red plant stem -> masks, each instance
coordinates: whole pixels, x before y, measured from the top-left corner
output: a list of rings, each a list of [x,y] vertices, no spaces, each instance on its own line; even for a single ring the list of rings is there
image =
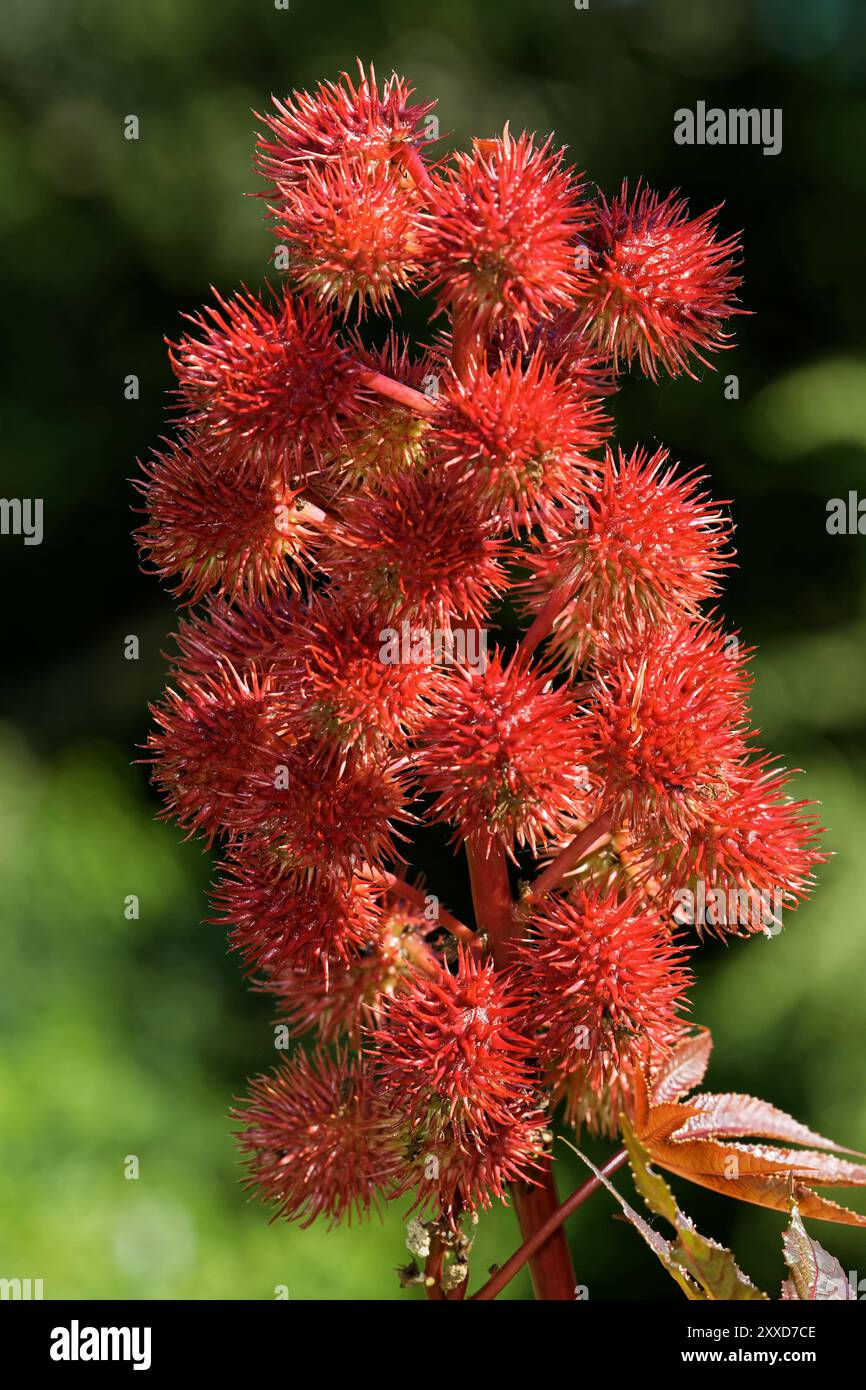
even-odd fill
[[[432,1301],[441,1301],[445,1299],[445,1294],[441,1286],[445,1249],[440,1237],[434,1233],[431,1237],[429,1253],[426,1258],[424,1274],[424,1285],[427,1298]]]
[[[430,191],[433,186],[433,181],[423,160],[414,146],[406,143],[402,152],[403,163],[418,188]]]
[[[360,375],[365,385],[381,394],[394,400],[423,415],[432,415],[437,408],[436,400],[409,386],[377,371],[362,369]]]
[[[608,840],[612,829],[612,820],[608,812],[603,812],[572,839],[544,870],[537,877],[523,900],[524,904],[536,901],[555,888],[564,877],[585,858]]]
[[[478,832],[467,839],[466,848],[476,925],[487,936],[495,965],[500,968],[511,964],[520,928],[510,884],[506,851],[502,838],[487,832]],[[536,1297],[541,1300],[573,1299],[575,1279],[568,1243],[562,1230],[558,1228],[538,1246],[531,1257],[531,1271]],[[559,1204],[550,1160],[545,1163],[535,1187],[519,1182],[510,1184],[516,1212],[524,1240],[529,1240]],[[455,373],[464,383],[470,378],[473,361],[484,352],[484,334],[453,307],[452,312],[452,359]]]
[[[505,850],[500,837],[481,831],[469,837],[466,846],[472,895],[477,927],[486,935],[496,966],[503,967],[509,964],[514,946],[515,928],[514,903],[510,886]]]
[[[454,309],[452,313],[452,359],[455,373],[462,381],[466,380],[475,357],[481,353],[483,346],[483,337],[466,317]]]
[[[440,1236],[435,1232],[431,1235],[430,1250],[425,1263],[424,1285],[427,1298],[432,1301],[461,1301],[466,1298],[467,1283],[466,1279],[446,1292],[442,1286],[442,1277],[445,1263],[446,1247]]]
[[[560,1205],[547,1219],[491,1277],[471,1298],[471,1300],[493,1300],[524,1265],[568,1218],[601,1184],[601,1177],[593,1176]],[[605,1177],[610,1177],[627,1159],[627,1151],[621,1150],[599,1172]],[[574,1287],[568,1297],[574,1298]]]
[[[427,908],[429,904],[429,896],[423,889],[413,886],[390,872],[382,872],[380,876],[395,893],[422,908]],[[480,944],[478,935],[444,908],[437,904],[437,914],[435,920],[458,939],[476,947]]]
[[[488,936],[495,964],[500,967],[507,966],[512,960],[518,932],[518,924],[509,880],[506,853],[501,838],[480,831],[468,839],[466,847],[477,927]],[[531,1268],[536,1297],[541,1300],[558,1301],[574,1298],[575,1278],[567,1241],[563,1232],[557,1229],[533,1252]],[[520,1228],[525,1240],[529,1240],[559,1205],[551,1163],[547,1160],[535,1187],[518,1182],[510,1184]]]
[[[574,579],[560,583],[554,588],[518,645],[518,652],[521,660],[526,661],[552,629],[557,618],[571,596],[571,592],[574,586]]]
[[[532,1282],[536,1299],[548,1301],[572,1301],[575,1296],[575,1275],[567,1239],[561,1224],[552,1222],[553,1217],[560,1207],[551,1160],[546,1160],[536,1186],[518,1182],[510,1184],[520,1228],[525,1242],[534,1241],[533,1250],[529,1257]]]

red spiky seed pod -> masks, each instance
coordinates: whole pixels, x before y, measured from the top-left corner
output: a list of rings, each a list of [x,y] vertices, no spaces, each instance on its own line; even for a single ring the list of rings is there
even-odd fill
[[[346,873],[398,857],[395,841],[395,822],[408,822],[405,768],[373,758],[335,758],[330,748],[312,743],[274,758],[258,757],[246,780],[246,800],[236,813],[235,829],[268,843],[287,868],[311,876],[325,869]]]
[[[186,423],[223,441],[242,462],[264,456],[272,470],[287,478],[305,474],[341,442],[343,421],[351,419],[365,397],[359,369],[337,339],[331,317],[320,307],[293,296],[285,286],[266,299],[245,289],[228,300],[215,293],[216,304],[188,317],[197,334],[186,333],[171,349],[171,361],[178,380]]]
[[[521,1005],[503,974],[497,973],[491,961],[480,962],[460,947],[455,974],[438,966],[429,973],[415,972],[390,1001],[383,1024],[375,1033],[382,1084],[413,1129],[419,1128],[427,1139],[443,1135],[457,1143],[482,1142],[498,1125],[506,1125],[521,1113],[534,1080],[531,1064],[532,1044],[514,1027]]]
[[[486,333],[508,320],[524,335],[536,318],[573,304],[580,283],[575,271],[575,241],[586,225],[588,215],[572,170],[563,167],[562,151],[554,152],[549,141],[539,148],[526,133],[515,139],[506,127],[502,139],[477,141],[471,154],[455,154],[453,167],[434,176],[428,211],[422,220],[421,253],[442,307],[453,305],[456,316],[470,333]]]
[[[529,667],[518,658],[507,660],[497,649],[482,670],[455,667],[432,699],[433,711],[420,736],[414,763],[426,792],[435,797],[429,815],[452,824],[461,840],[481,831],[512,837],[535,848],[558,834],[587,808],[586,766],[580,761],[583,738],[577,715],[578,706],[566,688],[554,688],[547,670]]]
[[[339,589],[360,604],[368,604],[386,621],[394,625],[404,620],[446,631],[456,616],[482,626],[492,603],[504,586],[505,572],[500,560],[503,550],[473,493],[465,487],[446,485],[440,478],[405,475],[374,492],[359,492],[345,503],[339,512],[339,527],[322,556],[322,564],[336,581]]]
[[[560,1081],[578,1072],[581,1086],[599,1094],[615,1072],[649,1052],[664,1053],[683,1030],[680,1013],[691,978],[685,966],[686,953],[658,912],[647,906],[644,897],[636,890],[621,898],[615,890],[591,886],[578,888],[569,899],[557,895],[532,912],[527,938],[520,949],[517,978],[530,1007],[524,1027],[536,1030],[539,1057]]]
[[[413,88],[395,73],[379,88],[372,64],[367,74],[359,60],[359,79],[357,87],[348,74],[342,73],[340,82],[322,82],[315,93],[295,92],[285,101],[273,98],[275,113],[257,117],[266,128],[257,138],[255,168],[272,186],[262,195],[276,204],[272,210],[279,216],[280,200],[285,189],[308,178],[310,166],[318,168],[337,159],[351,159],[359,163],[372,164],[398,159],[420,142],[418,127],[436,103],[412,103]]]
[[[272,1072],[252,1079],[247,1097],[233,1110],[233,1118],[243,1125],[237,1136],[248,1169],[247,1189],[276,1209],[275,1215],[308,1226],[318,1216],[325,1216],[331,1225],[342,1219],[362,1216],[392,1189],[401,1165],[400,1150],[392,1122],[382,1108],[369,1059],[340,1050],[333,1058],[319,1050],[311,1056],[300,1051]]]
[[[589,261],[579,322],[592,346],[610,355],[616,365],[638,363],[643,373],[655,381],[662,370],[674,376],[684,372],[694,377],[693,360],[709,367],[708,356],[729,344],[724,321],[743,310],[737,307],[739,236],[720,239],[713,224],[719,207],[691,219],[686,202],[672,194],[664,199],[644,186],[630,198],[627,181],[610,204],[602,197],[586,235]]]
[[[301,492],[248,469],[236,467],[221,445],[195,435],[168,444],[165,452],[156,454],[145,469],[145,478],[138,485],[145,498],[146,522],[135,535],[143,557],[163,579],[179,577],[171,593],[191,604],[199,601],[210,589],[230,600],[242,596],[249,600],[268,597],[287,583],[298,590],[319,538],[320,509],[304,502]]]
[[[287,872],[279,856],[258,841],[235,845],[222,865],[212,895],[217,924],[230,927],[229,944],[242,955],[245,971],[273,976],[290,968],[320,975],[327,988],[332,964],[359,958],[363,950],[377,941],[382,923],[381,890],[368,874],[334,875],[324,866],[314,879]]]
[[[563,1111],[566,1122],[580,1135],[584,1130],[593,1135],[617,1138],[620,1133],[622,1115],[633,1116],[635,1064],[627,1062],[619,1070],[611,1069],[590,1073],[580,1064],[561,1081],[560,1088],[563,1099]]]
[[[151,708],[158,727],[146,742],[153,780],[165,799],[168,814],[191,833],[201,831],[210,843],[217,834],[236,831],[248,821],[254,769],[262,762],[275,764],[292,755],[295,743],[282,694],[268,675],[260,678],[254,668],[243,676],[226,663],[197,680],[180,674],[176,689],[168,688],[162,704]]]
[[[609,812],[614,823],[638,834],[651,833],[679,838],[702,819],[707,805],[727,792],[730,769],[747,753],[748,741],[746,694],[751,681],[745,665],[749,654],[714,624],[682,622],[653,630],[626,651],[613,652],[593,684],[592,698],[581,713],[582,756],[598,789],[596,810]]]
[[[548,544],[537,544],[528,558],[531,578],[527,585],[530,608],[538,613],[556,590],[561,596],[551,642],[573,667],[583,664],[598,643],[624,643],[649,625],[669,622],[679,609],[684,615],[695,614],[701,602],[718,592],[720,577],[731,564],[730,525],[719,504],[713,504],[700,486],[704,480],[695,472],[680,474],[667,464],[668,450],[659,448],[651,455],[639,447],[629,455],[607,450],[603,467],[588,482],[577,507],[559,512],[557,531]]]
[[[213,597],[200,609],[193,611],[180,622],[174,641],[178,651],[176,665],[179,672],[194,679],[213,674],[220,665],[227,664],[245,676],[253,669],[265,674],[271,672],[282,656],[297,617],[299,599],[293,594],[269,595],[268,600],[231,605],[221,598]]]
[[[397,291],[408,288],[421,267],[417,254],[418,197],[414,185],[408,184],[400,169],[388,164],[358,164],[344,156],[320,168],[310,170],[304,182],[286,187],[280,207],[275,230],[288,243],[289,268],[298,288],[347,316],[354,306],[360,319],[368,307],[380,311],[389,307]]]
[[[286,670],[285,684],[295,706],[302,711],[313,735],[337,754],[353,748],[382,752],[388,745],[403,744],[408,736],[417,732],[428,715],[429,700],[439,681],[429,659],[393,660],[381,618],[349,600],[314,598],[296,620],[281,656]]]
[[[389,997],[397,991],[419,961],[429,963],[433,956],[423,938],[431,931],[431,924],[417,912],[397,904],[384,905],[372,936],[365,941],[358,954],[347,959],[332,950],[309,967],[302,969],[295,965],[289,970],[277,971],[264,987],[278,1003],[280,1015],[293,1037],[315,1028],[322,1042],[332,1042],[345,1035],[359,1046],[364,1032],[381,1024]]]
[[[482,1140],[470,1136],[460,1140],[447,1131],[425,1136],[419,1133],[410,1139],[406,1165],[398,1190],[401,1195],[408,1191],[416,1192],[412,1210],[432,1211],[436,1219],[457,1230],[462,1218],[490,1208],[494,1201],[508,1202],[508,1186],[517,1182],[531,1185],[535,1182],[550,1142],[549,1117],[529,1090],[508,1122],[490,1126]]]
[[[706,803],[703,815],[690,826],[686,835],[674,841],[656,836],[636,840],[628,853],[632,873],[649,885],[665,884],[665,903],[677,921],[694,926],[700,934],[744,936],[761,932],[775,936],[783,925],[783,916],[811,892],[816,867],[828,857],[819,847],[821,828],[812,802],[793,800],[786,774],[765,757],[730,769],[724,794]]]
[[[447,473],[469,480],[490,517],[513,529],[551,522],[559,509],[579,496],[598,463],[587,456],[602,443],[611,423],[596,404],[556,373],[537,353],[524,365],[518,360],[504,361],[492,369],[476,362],[464,380],[453,376],[446,381],[442,407],[434,418],[430,441]]]

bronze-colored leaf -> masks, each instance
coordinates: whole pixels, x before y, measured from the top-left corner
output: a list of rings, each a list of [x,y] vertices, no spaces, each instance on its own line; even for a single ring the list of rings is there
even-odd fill
[[[749,1203],[788,1212],[794,1198],[805,1216],[843,1224],[866,1226],[866,1217],[817,1195],[813,1188],[825,1186],[866,1187],[866,1165],[835,1156],[848,1151],[810,1130],[779,1109],[752,1097],[733,1095],[696,1095],[685,1104],[666,1101],[653,1105],[647,1078],[639,1068],[635,1076],[634,1133],[655,1164],[699,1185]],[[808,1149],[734,1141],[734,1136],[743,1134],[805,1142],[818,1146]]]
[[[685,1094],[701,1083],[705,1074],[713,1044],[710,1029],[703,1028],[679,1044],[653,1073],[652,1082],[652,1097],[655,1104],[678,1100]]]
[[[781,1296],[782,1300],[839,1301],[856,1300],[857,1296],[838,1260],[809,1236],[803,1224],[797,1204],[792,1208],[790,1225],[783,1235],[783,1254],[792,1275],[782,1285]]]
[[[850,1152],[799,1123],[785,1112],[759,1099],[747,1095],[702,1093],[691,1098],[687,1104],[694,1114],[671,1137],[677,1140],[696,1137],[759,1136],[786,1142],[811,1145],[840,1152]]]

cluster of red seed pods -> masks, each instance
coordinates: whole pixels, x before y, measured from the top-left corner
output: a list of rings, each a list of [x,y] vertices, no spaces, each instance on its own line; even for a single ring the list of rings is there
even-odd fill
[[[222,848],[212,903],[235,951],[294,1034],[317,1030],[318,1041],[254,1082],[237,1112],[251,1185],[287,1218],[341,1217],[396,1195],[446,1235],[512,1188],[527,1232],[551,1200],[550,1128],[561,1101],[566,1121],[610,1132],[631,1102],[634,1067],[657,1064],[686,1030],[687,954],[705,928],[746,936],[768,925],[748,904],[771,892],[788,909],[807,891],[819,854],[813,812],[788,796],[785,773],[755,748],[748,718],[748,651],[705,610],[732,559],[730,520],[699,477],[670,463],[665,451],[611,449],[610,401],[622,370],[689,375],[727,344],[726,320],[737,311],[737,238],[717,235],[714,211],[692,218],[683,200],[641,188],[594,200],[554,146],[509,132],[444,158],[426,141],[430,111],[396,75],[382,85],[366,72],[289,98],[264,118],[255,161],[287,274],[276,289],[214,297],[170,349],[178,384],[176,433],[144,466],[141,555],[186,605],[168,694],[156,708],[148,755],[169,816]],[[446,823],[469,865],[476,921],[459,923],[447,909],[449,884],[418,886],[411,843],[418,821]],[[747,906],[722,924],[699,919],[689,943],[674,908],[696,886],[736,891]],[[431,346],[416,350],[391,327],[408,295],[428,296],[438,331]],[[505,604],[523,618],[516,646],[499,621]]]

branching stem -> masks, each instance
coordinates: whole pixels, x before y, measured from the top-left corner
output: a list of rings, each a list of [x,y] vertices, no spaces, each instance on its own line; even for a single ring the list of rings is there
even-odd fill
[[[536,902],[557,886],[572,869],[609,840],[613,826],[611,816],[605,811],[577,834],[538,876],[523,900],[524,904]]]
[[[425,910],[429,904],[429,895],[422,889],[408,883],[404,880],[390,872],[382,872],[381,877],[393,892]],[[454,937],[477,949],[480,945],[478,934],[472,930],[440,905],[438,905],[435,921],[447,929]]]
[[[425,416],[433,415],[437,408],[436,398],[429,397],[423,393],[378,371],[362,369],[361,378],[367,387]]]
[[[593,1176],[559,1206],[531,1235],[471,1298],[475,1300],[493,1300],[525,1264],[563,1224],[568,1218],[601,1184],[601,1177]],[[627,1152],[621,1149],[600,1171],[605,1178],[611,1176],[627,1159]],[[569,1296],[574,1297],[573,1287]]]

